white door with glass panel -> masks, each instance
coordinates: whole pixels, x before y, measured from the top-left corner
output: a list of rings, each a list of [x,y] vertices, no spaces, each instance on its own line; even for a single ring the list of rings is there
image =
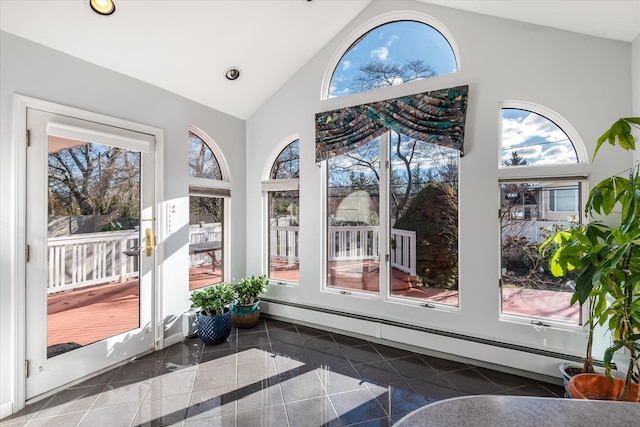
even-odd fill
[[[26,191],[26,241],[27,245],[25,318],[26,326],[25,352],[27,373],[26,399],[32,398],[153,349],[155,338],[152,317],[155,255],[154,166],[154,139],[151,135],[29,108],[26,113],[30,144],[27,148]]]

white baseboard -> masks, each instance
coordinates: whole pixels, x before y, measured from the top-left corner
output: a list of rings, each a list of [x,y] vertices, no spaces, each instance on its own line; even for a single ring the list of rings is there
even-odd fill
[[[182,333],[178,333],[164,338],[164,348],[166,348],[174,344],[184,341],[184,337]]]
[[[1,404],[0,405],[0,419],[3,419],[13,414],[13,403],[11,402],[6,402]]]

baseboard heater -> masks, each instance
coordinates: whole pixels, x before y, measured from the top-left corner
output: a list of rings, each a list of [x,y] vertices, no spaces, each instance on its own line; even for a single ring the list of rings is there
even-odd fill
[[[409,329],[435,335],[487,345],[512,350],[553,358],[568,361],[583,362],[583,358],[565,354],[523,346],[456,333],[390,320],[376,317],[344,312],[335,310],[298,303],[277,300],[261,297],[261,300],[269,303],[282,305],[349,318],[372,322],[400,328]],[[594,361],[595,365],[602,366],[602,361]]]

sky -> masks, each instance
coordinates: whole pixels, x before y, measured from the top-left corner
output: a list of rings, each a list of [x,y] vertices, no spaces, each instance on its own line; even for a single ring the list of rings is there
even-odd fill
[[[527,165],[541,165],[556,164],[577,163],[577,155],[574,147],[565,132],[560,129],[557,125],[545,117],[529,111],[518,109],[506,109],[502,110],[502,135],[501,139],[502,145],[501,164],[510,159],[514,151],[527,161]]]
[[[329,97],[345,96],[356,92],[350,87],[353,77],[359,73],[360,67],[371,61],[379,61],[403,64],[410,60],[423,60],[425,64],[431,65],[438,75],[446,74],[457,71],[457,66],[453,50],[443,35],[433,28],[423,23],[412,21],[397,21],[380,26],[372,30],[363,38],[355,44],[344,54],[335,70],[331,83]],[[394,84],[401,84],[402,80],[397,80]]]

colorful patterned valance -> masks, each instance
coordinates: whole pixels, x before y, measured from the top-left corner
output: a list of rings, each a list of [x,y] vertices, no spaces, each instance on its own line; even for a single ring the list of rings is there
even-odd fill
[[[316,163],[355,149],[383,134],[389,129],[419,140],[457,149],[463,154],[463,142],[468,90],[468,85],[433,91],[316,114]]]

